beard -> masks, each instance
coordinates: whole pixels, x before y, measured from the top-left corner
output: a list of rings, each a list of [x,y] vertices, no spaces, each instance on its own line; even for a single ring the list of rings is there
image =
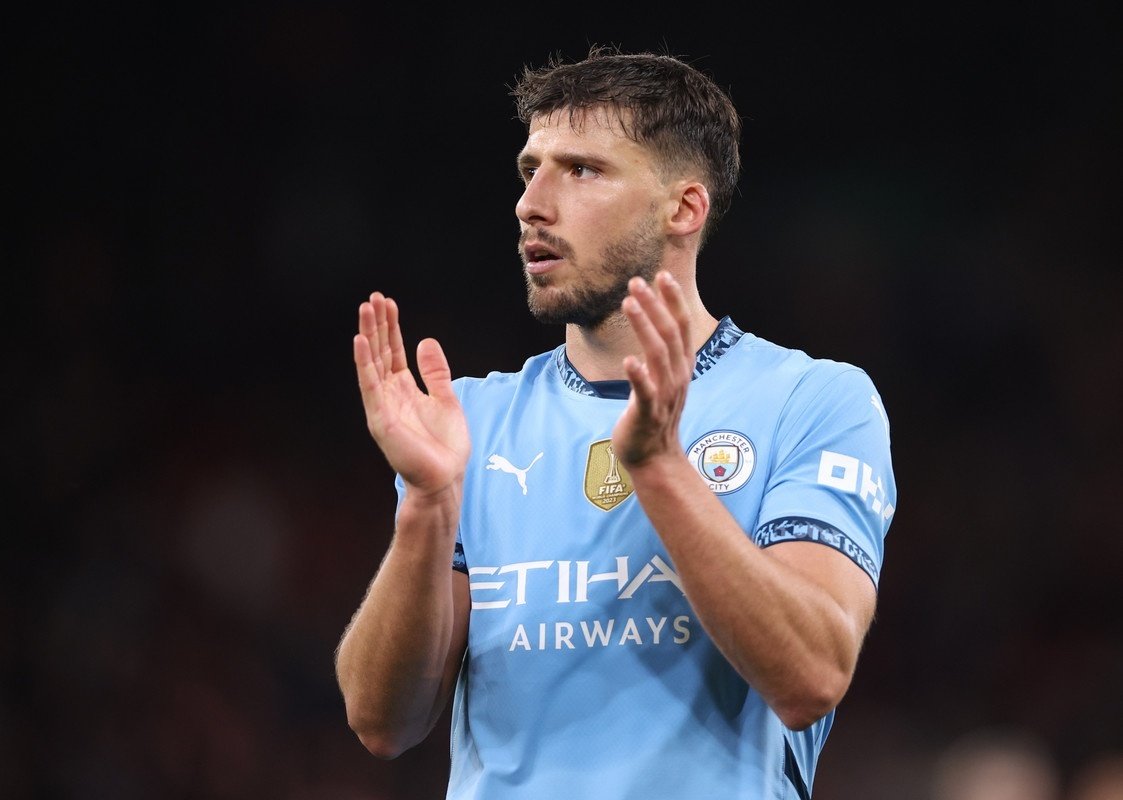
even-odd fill
[[[550,275],[526,276],[528,309],[537,321],[546,324],[573,324],[586,329],[597,329],[611,316],[619,312],[623,300],[628,294],[628,281],[637,275],[651,283],[662,263],[664,242],[652,213],[634,231],[606,245],[595,262],[586,267],[577,262],[569,244],[540,230],[536,233],[539,240],[555,248],[587,279],[584,284],[566,289],[552,288]]]

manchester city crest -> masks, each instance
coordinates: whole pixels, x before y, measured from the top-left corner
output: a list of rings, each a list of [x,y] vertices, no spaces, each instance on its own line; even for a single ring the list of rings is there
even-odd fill
[[[719,495],[735,491],[743,486],[752,475],[755,465],[755,448],[749,439],[740,433],[725,430],[711,432],[703,436],[693,443],[688,452],[688,456],[714,493]]]

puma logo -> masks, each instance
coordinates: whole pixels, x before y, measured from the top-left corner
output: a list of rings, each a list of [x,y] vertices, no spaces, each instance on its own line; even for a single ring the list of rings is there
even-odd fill
[[[489,457],[489,463],[485,466],[489,470],[500,470],[515,475],[522,490],[523,495],[527,494],[526,474],[537,461],[543,456],[543,452],[539,452],[526,468],[521,469],[516,467],[504,457],[497,454],[494,454]]]

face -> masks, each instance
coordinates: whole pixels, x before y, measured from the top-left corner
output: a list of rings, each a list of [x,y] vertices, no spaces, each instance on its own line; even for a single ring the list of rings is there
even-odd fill
[[[627,138],[615,120],[599,108],[578,116],[571,126],[568,110],[532,121],[527,142],[519,156],[519,169],[526,187],[515,209],[520,222],[519,251],[523,259],[530,310],[537,320],[550,324],[573,324],[594,329],[619,312],[629,279],[637,274],[652,281],[663,259],[666,238],[661,228],[659,212],[664,195],[651,154],[643,147]]]

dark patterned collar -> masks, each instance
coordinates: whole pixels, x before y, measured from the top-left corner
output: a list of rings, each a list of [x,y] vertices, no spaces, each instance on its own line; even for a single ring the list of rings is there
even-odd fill
[[[627,380],[589,382],[575,369],[569,360],[564,345],[556,350],[555,357],[556,366],[563,381],[568,388],[580,394],[598,397],[627,397]],[[724,353],[738,341],[745,333],[732,322],[728,315],[720,320],[714,333],[704,345],[698,350],[692,379],[697,378],[714,366]]]

